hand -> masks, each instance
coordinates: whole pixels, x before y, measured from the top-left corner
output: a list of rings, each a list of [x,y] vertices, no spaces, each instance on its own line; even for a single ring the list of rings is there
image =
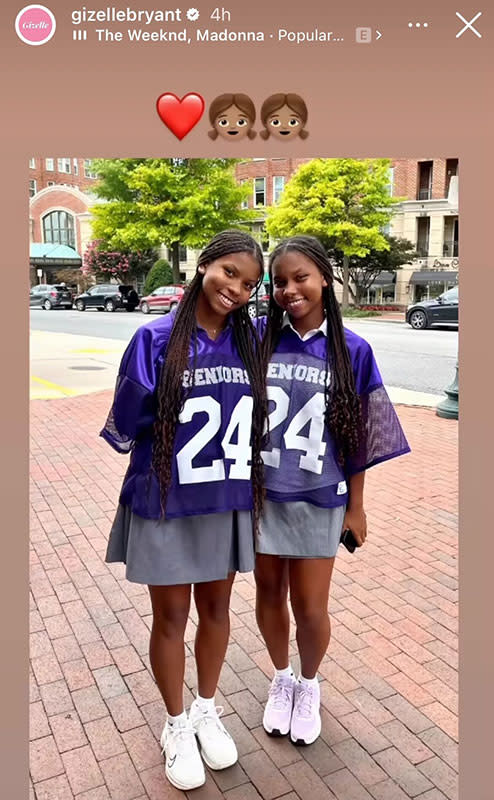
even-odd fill
[[[350,529],[353,533],[358,546],[362,546],[366,540],[367,534],[367,528],[366,515],[362,506],[361,508],[355,509],[347,508],[344,518],[343,525],[343,530]]]

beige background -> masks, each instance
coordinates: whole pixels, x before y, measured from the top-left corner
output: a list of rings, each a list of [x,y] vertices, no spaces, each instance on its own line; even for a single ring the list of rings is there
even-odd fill
[[[232,14],[231,30],[318,29],[340,31],[349,38],[342,44],[281,45],[270,40],[267,44],[169,45],[103,44],[73,42],[69,6],[60,0],[47,2],[57,19],[57,32],[49,44],[30,48],[17,38],[12,25],[22,3],[3,2],[0,51],[5,84],[2,90],[3,184],[1,354],[3,391],[1,396],[3,575],[0,600],[3,651],[2,668],[2,795],[9,798],[27,798],[27,711],[28,331],[27,286],[28,222],[27,185],[29,156],[48,153],[84,156],[216,156],[237,154],[236,147],[209,140],[207,117],[180,143],[168,132],[155,113],[155,101],[163,91],[200,91],[208,105],[218,93],[247,92],[258,106],[273,91],[300,92],[309,107],[309,138],[291,145],[289,155],[347,156],[460,157],[461,174],[461,470],[461,800],[491,800],[494,637],[492,618],[492,567],[494,552],[491,487],[493,445],[492,270],[492,52],[493,18],[486,4],[476,25],[484,36],[480,40],[470,32],[456,40],[461,25],[449,0],[415,4],[412,12],[395,2],[348,2],[343,9],[313,0],[289,9],[287,2],[224,2]],[[243,144],[239,156],[277,157],[289,153],[286,143],[256,140]],[[369,25],[382,31],[382,39],[368,46],[351,42],[356,25]],[[470,20],[480,8],[462,2],[457,7]],[[407,21],[429,21],[429,30],[409,31]],[[215,3],[193,2],[202,12],[202,22]],[[118,7],[164,7],[127,0]],[[85,5],[105,8],[107,3]]]

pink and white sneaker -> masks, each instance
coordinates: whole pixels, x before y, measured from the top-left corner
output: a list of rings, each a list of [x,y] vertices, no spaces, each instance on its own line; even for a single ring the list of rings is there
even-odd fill
[[[282,736],[287,735],[290,729],[290,723],[292,714],[294,691],[296,681],[293,674],[286,676],[275,676],[271,684],[263,717],[263,727],[268,734],[274,736]]]
[[[294,699],[294,705],[291,719],[290,732],[290,737],[292,742],[297,745],[308,745],[312,743],[319,737],[321,730],[320,703],[320,691],[318,682],[307,683],[299,681],[295,682]]]

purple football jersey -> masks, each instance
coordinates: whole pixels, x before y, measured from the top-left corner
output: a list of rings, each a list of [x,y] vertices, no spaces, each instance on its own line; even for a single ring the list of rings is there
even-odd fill
[[[184,373],[183,382],[186,399],[177,424],[172,463],[172,478],[166,505],[166,518],[252,508],[251,473],[251,441],[252,398],[248,375],[235,345],[232,322],[212,341],[204,330],[198,329],[197,356],[194,362],[192,342],[190,348],[190,369]],[[157,411],[157,387],[175,314],[171,314],[138,329],[123,356],[118,376],[113,405],[101,436],[119,452],[132,454],[122,488],[120,502],[142,518],[159,518],[161,514],[158,480],[151,467],[153,427]],[[193,362],[195,369],[195,383],[191,389],[191,370]]]
[[[338,463],[336,444],[324,421],[325,398],[324,387],[331,379],[326,370],[326,336],[321,330],[304,342],[290,326],[285,326],[268,368],[267,379],[269,406],[269,443],[262,455],[265,466],[265,482],[268,498],[277,502],[305,501],[327,508],[346,504],[348,500],[347,481],[348,477],[381,462],[405,453],[410,450],[397,416],[386,392],[370,346],[364,339],[345,328],[345,335],[355,378],[356,388],[361,400],[365,431],[357,452],[342,465]]]

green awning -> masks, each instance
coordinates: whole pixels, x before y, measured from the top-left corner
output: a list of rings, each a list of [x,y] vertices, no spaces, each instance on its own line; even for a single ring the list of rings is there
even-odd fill
[[[33,266],[81,266],[82,262],[80,254],[74,249],[67,245],[52,243],[30,243],[30,265]]]

